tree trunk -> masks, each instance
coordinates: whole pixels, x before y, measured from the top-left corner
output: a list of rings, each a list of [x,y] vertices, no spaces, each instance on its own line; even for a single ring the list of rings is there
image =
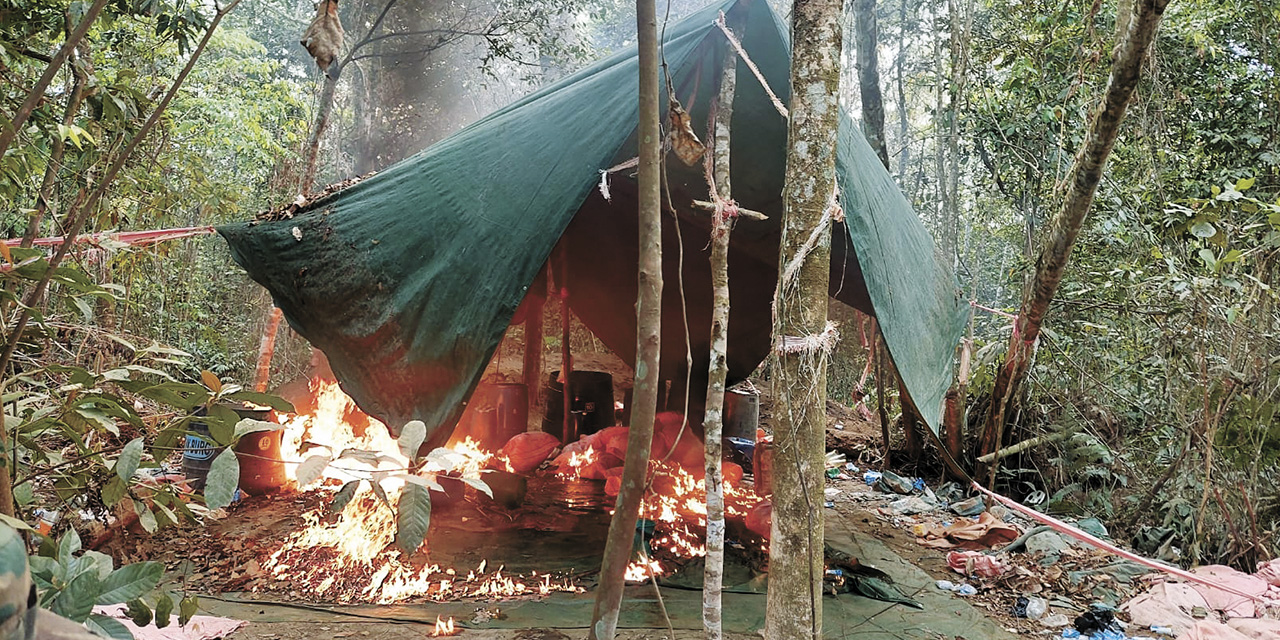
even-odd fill
[[[542,278],[538,278],[530,288],[531,296],[534,301],[527,311],[524,330],[524,348],[522,370],[523,379],[528,391],[528,415],[532,421],[539,413],[542,384],[542,354],[544,346],[544,297],[539,293],[533,293],[538,286],[545,290]]]
[[[1073,164],[1069,191],[1061,208],[1050,224],[1036,266],[1034,280],[1024,290],[1019,314],[1005,359],[997,374],[980,444],[980,455],[991,453],[1000,448],[1014,399],[1030,365],[1044,317],[1059,285],[1073,245],[1087,215],[1130,99],[1140,77],[1141,67],[1169,0],[1134,0],[1127,32],[1116,48],[1109,81],[1103,102],[1093,117],[1087,136]],[[999,460],[979,468],[979,476],[986,475],[988,485],[993,485]]]
[[[44,72],[22,103],[9,120],[6,126],[0,127],[0,157],[3,157],[31,115],[43,99],[48,88],[73,51],[79,44],[110,0],[95,0],[74,30],[68,35],[66,40],[49,62]]]
[[[638,182],[639,254],[637,314],[637,350],[632,415],[621,485],[607,538],[589,636],[589,640],[612,640],[615,636],[624,587],[624,575],[631,556],[640,503],[645,487],[657,402],[661,327],[662,265],[660,202],[660,173],[661,143],[659,122],[658,53],[655,0],[636,0],[639,82],[639,120],[637,131],[639,150]]]
[[[885,167],[890,168],[885,138],[884,109],[878,67],[878,32],[876,10],[876,0],[855,0],[854,4],[856,37],[856,61],[858,67],[862,117],[862,128],[866,139]]]
[[[316,119],[308,139],[304,157],[304,169],[302,181],[299,187],[299,192],[304,195],[308,195],[313,191],[317,169],[319,149],[321,139],[327,127],[333,108],[338,80],[343,67],[342,63],[335,63],[330,69],[329,73],[325,74]]]
[[[896,64],[896,81],[897,107],[899,122],[899,143],[903,146],[898,163],[898,183],[901,189],[906,187],[906,171],[910,161],[910,150],[909,117],[905,93],[904,69],[907,59],[905,36],[907,28],[907,6],[908,0],[899,0],[899,29],[898,48]]]
[[[712,219],[710,264],[711,268],[713,299],[709,375],[705,406],[704,432],[705,450],[705,483],[707,512],[706,549],[703,594],[703,622],[706,640],[719,640],[723,637],[722,622],[722,600],[725,524],[725,510],[723,490],[722,445],[724,397],[727,374],[726,350],[730,305],[728,262],[729,241],[734,221],[725,215],[723,207],[717,207]],[[718,194],[711,194],[715,202],[727,201],[731,198],[730,147],[730,132],[736,83],[736,55],[726,50],[725,60],[715,112],[714,133],[714,187]]]
[[[777,400],[774,452],[773,511],[770,550],[770,583],[767,597],[766,640],[818,639],[822,637],[823,514],[826,365],[835,330],[827,324],[830,247],[835,183],[835,141],[838,126],[842,4],[837,0],[795,0],[792,11],[792,100],[790,108],[778,287],[774,304],[774,387]]]
[[[258,392],[265,392],[269,385],[271,364],[274,354],[278,335],[278,331],[282,317],[282,310],[278,307],[272,305],[260,344],[260,352],[256,367],[254,390]]]

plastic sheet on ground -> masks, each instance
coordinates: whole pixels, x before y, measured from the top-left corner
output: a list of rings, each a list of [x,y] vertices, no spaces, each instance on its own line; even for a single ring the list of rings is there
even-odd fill
[[[132,633],[135,640],[215,640],[226,636],[246,625],[245,621],[228,618],[203,615],[196,615],[184,626],[179,626],[175,620],[163,629],[157,627],[153,624],[146,627],[139,627],[131,621],[125,613],[125,605],[95,606],[95,613],[107,615],[119,621]]]
[[[1142,627],[1161,625],[1170,627],[1177,633],[1181,633],[1195,625],[1197,621],[1192,615],[1192,611],[1198,607],[1206,610],[1210,607],[1204,597],[1188,583],[1161,582],[1154,585],[1147,591],[1135,597],[1122,605],[1121,610],[1129,615],[1131,622]]]
[[[1193,568],[1191,572],[1239,592],[1261,597],[1267,592],[1269,585],[1264,579],[1221,565],[1209,565]],[[1255,601],[1248,598],[1202,584],[1192,583],[1192,585],[1207,601],[1210,609],[1223,612],[1230,617],[1243,617],[1250,618],[1259,615]]]
[[[1271,640],[1280,637],[1280,621],[1273,620],[1248,618],[1230,619],[1226,624],[1210,620],[1203,620],[1198,622],[1184,633],[1178,636],[1178,640]]]

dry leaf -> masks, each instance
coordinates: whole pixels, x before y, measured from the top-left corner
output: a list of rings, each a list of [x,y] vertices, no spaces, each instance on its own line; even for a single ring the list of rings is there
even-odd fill
[[[706,150],[705,146],[698,138],[692,129],[690,116],[679,103],[674,99],[669,102],[669,139],[672,149],[680,160],[690,167],[698,164]]]

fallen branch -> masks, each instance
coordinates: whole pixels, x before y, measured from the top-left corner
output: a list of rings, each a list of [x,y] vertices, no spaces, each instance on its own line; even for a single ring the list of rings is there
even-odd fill
[[[1068,429],[1031,438],[977,458],[978,462],[986,464],[1002,458],[1017,454],[1040,445],[1055,442],[1066,438],[1075,433],[1075,429]]]

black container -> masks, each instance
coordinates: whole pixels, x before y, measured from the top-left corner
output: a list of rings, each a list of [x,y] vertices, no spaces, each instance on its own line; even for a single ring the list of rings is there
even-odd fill
[[[511,438],[528,430],[528,391],[526,385],[514,383],[482,384],[478,386],[452,437],[451,442],[460,442],[469,436],[480,444],[483,449],[494,451],[500,449]]]
[[[240,483],[254,489],[254,495],[268,492],[282,485],[285,479],[283,462],[279,460],[279,448],[282,431],[254,433],[244,437],[236,447],[237,453],[249,453],[249,456],[236,455],[241,467]],[[188,484],[194,491],[204,491],[211,462],[226,448],[215,446],[206,422],[200,418],[207,414],[202,407],[195,412],[198,417],[190,422],[183,449],[182,468]],[[269,415],[270,409],[255,409],[236,404],[224,404],[242,419],[266,420]]]
[[[561,372],[553,370],[550,374],[546,391],[547,409],[542,430],[557,436],[566,444],[580,436],[590,434],[615,425],[615,418],[612,375],[604,372],[588,371],[571,371],[569,385],[571,397],[570,409],[573,415],[574,433],[564,434],[564,416],[563,385],[558,379]]]
[[[188,485],[195,491],[202,492],[205,486],[209,469],[212,461],[225,447],[214,447],[207,425],[203,421],[193,420],[189,426],[189,433],[185,438],[182,461],[182,470],[187,480]]]
[[[759,422],[759,415],[760,409],[759,396],[756,394],[730,390],[724,393],[724,420],[722,438],[738,438],[755,442]]]

